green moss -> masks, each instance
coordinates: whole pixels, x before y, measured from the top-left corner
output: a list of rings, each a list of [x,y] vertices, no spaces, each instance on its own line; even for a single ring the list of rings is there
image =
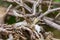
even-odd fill
[[[60,31],[58,30],[54,30],[53,33],[55,38],[60,38]]]
[[[5,21],[6,23],[11,24],[16,23],[15,17],[16,18],[15,16],[10,16],[8,20]]]
[[[60,38],[60,31],[47,25],[44,25],[44,27],[45,31],[49,31],[47,32],[51,31],[54,35],[55,38]]]
[[[4,6],[7,7],[12,3],[1,1],[3,0],[0,0],[0,6]]]
[[[60,2],[60,0],[53,0],[56,2]]]

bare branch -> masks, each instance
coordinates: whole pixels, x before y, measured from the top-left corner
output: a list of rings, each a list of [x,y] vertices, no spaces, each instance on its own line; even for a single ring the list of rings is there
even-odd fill
[[[59,30],[60,30],[60,25],[57,24],[44,18],[43,17],[44,22],[51,27],[55,28]]]
[[[60,10],[60,6],[59,8],[56,8],[48,10],[43,14],[42,14],[38,17],[41,18],[46,15],[51,13],[52,12],[59,10]]]

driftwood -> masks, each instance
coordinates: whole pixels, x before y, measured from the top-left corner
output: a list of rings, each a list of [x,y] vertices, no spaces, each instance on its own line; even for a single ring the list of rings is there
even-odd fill
[[[10,2],[14,3],[13,2],[17,3],[17,6],[13,7],[12,6],[14,5],[11,4],[7,9],[6,7],[5,14],[2,16],[0,16],[0,20],[1,18],[0,23],[0,39],[3,40],[3,39],[10,40],[60,40],[60,39],[58,39],[54,38],[51,32],[46,32],[41,25],[41,24],[44,25],[42,24],[49,25],[51,27],[55,28],[59,30],[60,30],[60,26],[56,19],[59,17],[59,14],[54,18],[47,17],[46,15],[51,13],[52,12],[60,10],[60,7],[51,9],[51,6],[56,5],[60,5],[60,3],[56,3],[52,1],[54,0],[47,1],[39,0],[3,0],[5,3],[5,1]],[[16,18],[19,17],[20,19],[20,17],[24,18],[24,21],[15,23],[10,25],[4,24],[4,20],[6,20],[4,18],[8,15],[16,16]],[[42,10],[43,12],[42,7],[44,5],[45,5],[48,4],[48,7],[47,12],[46,10],[43,14]],[[31,4],[32,4],[32,8],[27,4],[25,3],[27,2]],[[37,13],[37,6],[39,8]],[[26,13],[26,9],[28,12],[29,13]],[[20,6],[21,8],[18,10],[18,9]],[[40,25],[38,25],[39,22]],[[18,19],[17,18],[17,20],[18,20]],[[57,25],[57,23],[58,23],[58,24]],[[4,36],[4,37],[3,38],[3,36]]]

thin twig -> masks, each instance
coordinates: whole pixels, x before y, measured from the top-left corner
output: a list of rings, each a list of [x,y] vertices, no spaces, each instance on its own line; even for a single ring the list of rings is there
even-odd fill
[[[42,5],[40,4],[39,7],[39,13],[43,12],[42,11]],[[40,3],[43,3],[42,2],[42,0],[40,0]]]
[[[60,12],[56,15],[55,19],[56,19],[60,16]]]
[[[48,5],[48,10],[52,9],[51,8],[51,6],[52,0],[50,0],[49,7]]]
[[[38,4],[39,4],[39,0],[38,1],[33,3],[33,15],[37,14],[36,13],[36,9]]]
[[[12,6],[12,4],[7,8],[6,12],[7,14]]]

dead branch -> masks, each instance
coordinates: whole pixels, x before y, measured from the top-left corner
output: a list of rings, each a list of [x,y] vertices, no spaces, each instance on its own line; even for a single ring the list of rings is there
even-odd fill
[[[60,30],[60,25],[57,24],[44,18],[43,17],[44,22],[51,27],[53,27],[59,30]]]
[[[48,10],[43,14],[42,14],[38,17],[41,18],[46,15],[50,13],[55,11],[60,10],[60,6],[59,8],[56,8]]]
[[[50,14],[51,12],[57,11],[57,10],[60,10],[60,7],[51,9],[51,6],[57,4],[59,5],[58,3],[52,2],[53,0],[50,0],[50,1],[43,1],[43,0],[4,0],[4,1],[12,2],[12,3],[14,2],[17,3],[17,6],[15,7],[14,8],[12,7],[13,5],[11,5],[7,8],[6,12],[5,12],[6,14],[3,15],[4,17],[7,16],[6,14],[12,15],[12,16],[16,16],[16,18],[18,17],[21,17],[24,18],[24,21],[21,22],[18,22],[11,25],[3,24],[0,25],[0,35],[1,37],[0,37],[2,39],[2,35],[6,37],[6,40],[51,40],[51,39],[54,40],[54,39],[52,35],[47,35],[47,33],[45,34],[45,32],[42,26],[41,26],[41,24],[46,24],[46,25],[49,25],[50,27],[56,28],[56,29],[60,30],[60,25],[54,22],[57,22],[56,20],[54,20],[55,18],[46,17],[47,14]],[[43,12],[42,7],[43,5],[50,4],[48,5],[48,10],[46,12],[42,13]],[[30,6],[28,6],[28,4],[26,4],[25,2],[28,2],[29,3],[29,2],[34,5],[32,5],[32,8],[30,8]],[[1,19],[2,20],[1,22],[3,21],[2,18],[4,19],[2,16]],[[30,12],[26,13],[26,10]],[[19,7],[21,7],[21,9],[18,9]],[[38,25],[38,21],[40,25]],[[4,33],[7,35],[4,35]],[[39,9],[36,8],[38,7]],[[16,20],[18,20],[17,18]],[[42,19],[41,21],[40,19]],[[44,33],[42,31],[44,31]],[[25,10],[25,9],[27,9]],[[4,15],[6,15],[4,16]],[[48,34],[50,34],[48,33]],[[59,16],[59,15],[58,16]],[[45,37],[46,36],[46,37]]]

